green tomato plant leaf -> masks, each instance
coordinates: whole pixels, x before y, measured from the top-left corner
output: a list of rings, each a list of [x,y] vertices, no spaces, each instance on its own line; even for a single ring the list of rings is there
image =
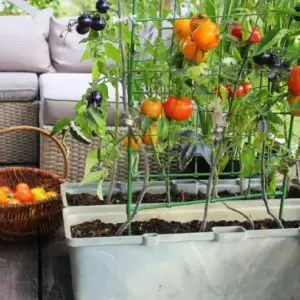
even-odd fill
[[[269,31],[268,31],[259,43],[256,49],[255,48],[254,56],[256,56],[262,53],[267,50],[268,50],[275,45],[283,38],[288,34],[289,30],[287,29],[274,29]]]
[[[99,160],[98,149],[94,149],[90,151],[89,151],[86,158],[85,167],[85,173],[84,177],[86,177],[90,172],[92,168],[100,163]]]
[[[69,127],[70,127],[72,120],[69,118],[66,117],[62,119],[57,122],[53,127],[51,133],[51,135],[54,135]]]

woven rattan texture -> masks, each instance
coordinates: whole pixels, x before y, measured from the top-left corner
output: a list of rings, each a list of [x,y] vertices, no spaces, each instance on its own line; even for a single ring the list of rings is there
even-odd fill
[[[88,151],[99,146],[96,140],[89,146],[82,144],[76,141],[68,134],[66,141],[69,150],[70,172],[69,180],[72,182],[77,182],[82,180],[84,173],[86,154],[87,156]],[[42,141],[41,146],[41,168],[61,175],[63,168],[63,161],[61,156],[56,146],[51,140],[41,137]],[[123,151],[123,157],[118,160],[118,164],[116,176],[116,181],[120,181],[127,180],[127,156],[126,151]],[[150,167],[151,173],[154,174],[158,173],[158,168],[153,155],[149,156]],[[178,172],[178,160],[174,159],[171,164],[170,172]],[[143,172],[144,168],[142,154],[141,156],[139,166],[139,171]],[[121,130],[125,135],[128,128],[121,128]],[[50,131],[51,131],[52,127],[48,126],[43,128]],[[106,179],[109,180],[109,175]]]
[[[7,164],[37,164],[39,159],[38,154],[38,134],[30,132],[18,132],[14,133],[11,133],[0,136],[0,163]],[[38,102],[0,102],[0,129],[21,125],[25,125],[38,126],[38,121],[39,109]]]
[[[60,227],[62,223],[62,204],[61,197],[58,196],[47,200],[35,202],[30,204],[14,205],[8,205],[4,204],[0,205],[0,239],[2,240],[16,242],[50,234]],[[32,168],[4,168],[0,170],[0,186],[7,186],[14,188],[19,183],[24,182],[28,184],[32,187],[42,186],[48,191],[52,190],[53,191],[60,192],[60,184],[65,182],[56,175],[46,171]]]

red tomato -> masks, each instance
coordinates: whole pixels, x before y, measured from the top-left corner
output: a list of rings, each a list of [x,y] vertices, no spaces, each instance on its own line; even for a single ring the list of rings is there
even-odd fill
[[[299,96],[300,94],[300,66],[294,66],[291,71],[289,75],[288,86],[291,92],[295,95]]]
[[[17,190],[26,189],[30,189],[29,185],[25,183],[19,183],[21,184],[17,184],[16,188],[16,192]]]
[[[249,93],[252,88],[252,87],[251,83],[247,83],[243,85],[243,91],[245,95]]]
[[[168,118],[173,119],[173,120],[182,121],[186,120],[192,115],[193,109],[192,101],[188,98],[187,97],[183,97],[180,99],[178,99],[174,96],[169,96],[165,103],[164,104],[164,110]]]
[[[234,25],[231,30],[231,35],[240,39],[242,39],[242,29],[241,25]]]
[[[222,87],[227,91],[228,95],[227,97],[230,98],[232,98],[233,94],[233,92],[231,88],[229,86],[222,84]],[[217,92],[218,89],[218,96],[221,100],[222,98],[222,94],[220,90],[219,91],[218,86],[216,86],[213,91],[213,92]]]
[[[34,197],[30,189],[22,189],[18,188],[20,189],[16,190],[15,197],[15,199],[19,200],[22,203],[29,203],[33,201],[34,199]]]
[[[239,85],[237,88],[235,95],[235,97],[240,97],[244,95],[244,89],[242,85]]]
[[[252,36],[249,37],[248,41],[254,44],[255,44],[259,43],[262,38],[262,37],[261,33],[260,33],[258,28],[254,27],[252,27]]]

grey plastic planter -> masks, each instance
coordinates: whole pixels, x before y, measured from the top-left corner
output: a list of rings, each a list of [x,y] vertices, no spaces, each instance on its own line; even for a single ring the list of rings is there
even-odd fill
[[[183,191],[192,194],[206,194],[207,184],[207,180],[181,179],[183,180],[171,180],[171,187],[174,192],[178,192]],[[61,185],[61,191],[63,203],[64,207],[68,207],[68,205],[66,197],[66,193],[74,194],[87,193],[93,195],[97,194],[97,184],[80,185],[79,183],[66,183]],[[228,192],[232,194],[240,193],[240,179],[222,179],[218,181],[218,193],[224,192]],[[148,191],[148,193],[157,194],[161,194],[166,193],[165,182],[158,181],[154,183]],[[117,193],[127,194],[127,183],[117,183],[113,185],[113,194],[119,194]],[[143,185],[142,181],[138,182],[133,182],[133,192],[137,192],[142,190]],[[259,179],[253,179],[251,182],[251,188],[255,189],[260,190],[260,183]],[[109,187],[109,183],[105,182],[103,185],[103,194],[106,195],[108,191]],[[243,188],[245,193],[248,187],[248,179],[245,178]]]
[[[167,299],[178,300],[221,300],[225,299],[236,300],[251,300],[255,299],[272,300],[281,300],[300,299],[300,287],[299,283],[300,265],[300,256],[299,229],[247,231],[240,227],[215,228],[212,233],[175,234],[163,235],[149,234],[142,236],[99,238],[87,238],[75,239],[71,237],[70,226],[84,222],[99,219],[105,222],[121,222],[125,220],[125,214],[120,212],[108,212],[99,207],[95,209],[88,208],[83,214],[73,214],[69,207],[64,210],[64,222],[66,238],[70,253],[73,287],[75,300],[130,300],[163,300]],[[152,217],[162,218],[166,220],[187,221],[202,218],[203,205],[196,208],[180,208],[162,209],[140,212],[138,220],[146,220]],[[240,209],[254,219],[261,219],[267,217],[262,201],[237,201],[233,206]],[[226,209],[222,204],[211,204],[209,220],[226,220],[243,219],[238,215]],[[300,219],[300,200],[286,200],[284,219],[290,220]],[[279,208],[279,201],[274,200],[270,203],[272,212],[277,213]]]

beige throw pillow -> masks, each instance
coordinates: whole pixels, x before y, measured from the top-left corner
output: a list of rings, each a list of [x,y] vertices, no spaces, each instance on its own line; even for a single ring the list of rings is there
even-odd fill
[[[51,71],[51,64],[48,44],[46,40],[48,38],[50,22],[52,11],[47,9],[38,12],[34,17],[28,16],[0,16],[0,71],[13,72],[28,72],[41,73]]]
[[[65,73],[88,73],[92,72],[92,61],[90,60],[82,62],[81,61],[82,56],[85,50],[86,44],[80,44],[80,41],[88,35],[80,35],[74,30],[66,34],[66,27],[71,19],[76,19],[76,17],[73,18],[68,18],[52,19],[50,27],[49,44],[51,55],[52,63],[54,67],[58,72]],[[63,33],[63,37],[61,37],[62,31]]]

